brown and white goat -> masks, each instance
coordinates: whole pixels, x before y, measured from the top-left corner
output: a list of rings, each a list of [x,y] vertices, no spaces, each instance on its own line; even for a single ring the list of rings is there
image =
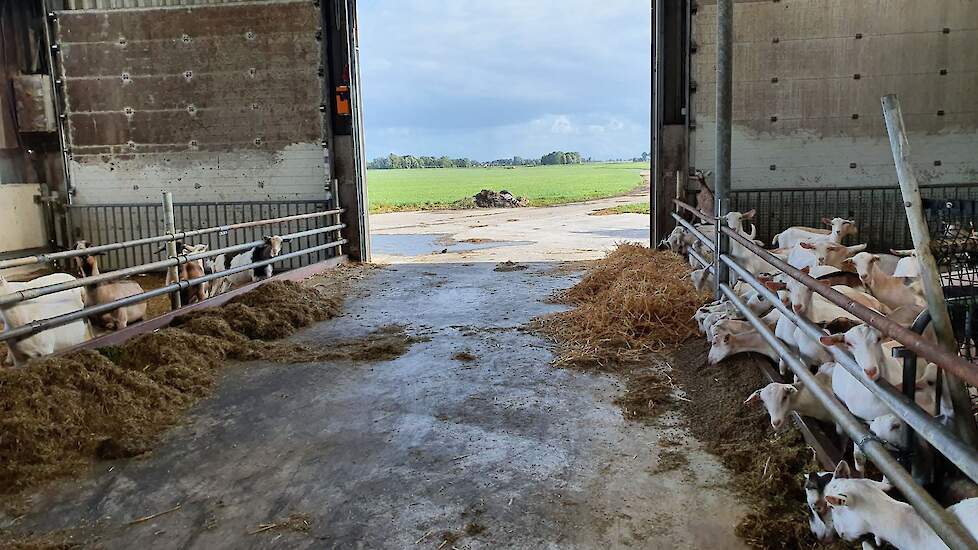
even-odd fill
[[[135,281],[125,279],[86,285],[83,297],[87,307],[97,306],[139,294],[144,292],[143,288]],[[92,319],[105,328],[111,330],[120,330],[125,328],[131,323],[145,318],[147,306],[145,302],[141,302],[118,308],[94,317]],[[98,253],[74,258],[79,277],[83,278],[99,275],[100,271],[97,257],[104,253]],[[88,243],[84,241],[78,241],[75,248],[80,251],[88,247]]]

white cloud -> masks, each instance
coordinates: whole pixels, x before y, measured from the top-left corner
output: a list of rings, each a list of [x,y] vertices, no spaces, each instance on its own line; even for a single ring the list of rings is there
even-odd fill
[[[650,0],[542,0],[360,0],[361,50],[368,154],[375,157],[393,151],[404,153],[464,155],[479,158],[532,154],[521,146],[543,151],[572,148],[561,144],[571,140],[584,155],[601,156],[637,155],[648,148],[650,89]],[[411,132],[395,133],[391,128],[409,128]]]

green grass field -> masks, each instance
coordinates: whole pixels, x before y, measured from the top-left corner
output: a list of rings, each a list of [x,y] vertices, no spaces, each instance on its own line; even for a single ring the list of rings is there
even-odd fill
[[[632,203],[624,204],[613,207],[600,210],[593,213],[593,215],[604,215],[627,214],[650,214],[650,202],[645,202],[643,203]]]
[[[642,182],[640,171],[649,167],[642,163],[615,163],[505,168],[477,168],[369,170],[367,176],[371,212],[379,212],[452,208],[452,203],[474,195],[483,189],[506,190],[518,196],[526,196],[532,206],[545,206],[622,195],[640,186]]]

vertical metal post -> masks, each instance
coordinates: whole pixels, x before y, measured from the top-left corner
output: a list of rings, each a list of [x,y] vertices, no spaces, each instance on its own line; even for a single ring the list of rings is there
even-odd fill
[[[927,223],[922,210],[922,200],[916,174],[910,160],[910,149],[898,97],[890,93],[882,98],[882,108],[912,238],[920,270],[920,277],[924,287],[924,292],[932,322],[940,344],[948,351],[957,354],[958,348],[944,298],[942,281],[932,252]],[[976,427],[967,390],[962,381],[949,373],[945,373],[950,396],[955,413],[955,425],[962,440],[972,447],[978,447],[978,431]]]
[[[163,198],[164,229],[165,233],[172,236],[176,233],[172,193],[164,190]],[[177,258],[177,245],[175,239],[167,242],[166,247],[168,258]],[[171,309],[174,310],[181,308],[181,298],[179,292],[170,293]],[[168,276],[171,281],[175,282],[179,280],[179,270],[177,266],[172,266],[168,268]]]
[[[716,74],[716,121],[715,148],[716,152],[715,167],[716,180],[714,185],[715,195],[715,210],[717,218],[717,253],[714,260],[717,273],[717,298],[721,297],[719,285],[728,283],[730,278],[729,269],[720,259],[720,255],[729,254],[730,244],[729,238],[719,230],[724,216],[729,210],[729,197],[731,177],[732,90],[733,76],[733,16],[734,4],[733,0],[717,0],[717,51]]]

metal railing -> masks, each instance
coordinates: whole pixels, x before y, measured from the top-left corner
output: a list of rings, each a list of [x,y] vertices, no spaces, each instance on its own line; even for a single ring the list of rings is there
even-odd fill
[[[302,215],[335,211],[330,200],[295,200],[176,203],[173,208],[174,224],[177,229],[190,231],[205,228],[228,228],[227,230],[199,235],[199,242],[208,244],[211,250],[235,243],[256,240],[264,234],[280,234],[291,233],[316,228],[317,217],[296,217]],[[73,204],[68,207],[68,217],[77,238],[96,243],[113,243],[139,240],[160,234],[164,215],[163,204],[113,204],[83,205]],[[105,269],[117,269],[146,263],[155,259],[157,248],[149,244],[110,250],[102,259]],[[280,265],[289,269],[327,259],[326,252],[318,252],[306,258],[294,258]],[[329,242],[328,235],[317,235],[305,238],[295,245],[305,248]],[[270,220],[260,227],[246,224],[253,220]]]
[[[879,468],[941,538],[953,548],[975,548],[977,544],[960,522],[923,489],[875,436],[830,391],[819,384],[809,369],[746,305],[727,283],[720,283],[720,291],[778,354],[853,441]],[[795,279],[838,306],[929,360],[969,381],[978,383],[974,366],[957,356],[953,356],[918,335],[871,310],[787,264],[731,229],[720,225],[720,231],[771,265],[772,269]],[[978,482],[978,453],[910,399],[884,380],[873,382],[865,378],[861,369],[850,353],[836,347],[827,348],[840,367],[844,368],[886,405],[922,438],[931,444],[968,477]],[[808,336],[816,339],[829,334],[808,319],[797,314],[750,272],[727,254],[720,254],[714,261],[722,263],[764,297]],[[676,205],[708,223],[716,222],[689,205],[677,200]],[[684,224],[702,243],[713,243],[693,226]],[[697,254],[693,258],[705,269],[716,269],[716,262],[712,265]]]
[[[16,327],[7,326],[0,334],[0,342],[15,342],[41,332],[83,319],[89,318],[163,295],[172,294],[206,282],[220,279],[242,272],[278,263],[288,262],[311,255],[333,252],[348,242],[337,235],[346,225],[336,223],[329,225],[280,235],[284,240],[293,243],[309,242],[311,238],[323,238],[329,242],[304,246],[298,245],[299,250],[281,254],[269,259],[251,262],[199,277],[172,282],[160,288],[146,291],[114,301],[87,307],[50,318],[38,319]],[[236,230],[322,219],[342,213],[342,209],[330,210],[242,222],[230,225],[175,232],[121,242],[109,243],[86,248],[17,258],[0,262],[0,269],[52,262],[135,247],[165,244],[169,246],[179,240],[218,234],[225,235]],[[118,280],[136,275],[176,268],[187,263],[215,257],[224,254],[229,261],[230,255],[250,250],[265,243],[264,239],[259,239],[193,254],[173,254],[165,259],[76,279],[61,283],[25,289],[0,296],[0,309],[10,308],[21,302],[70,290]]]
[[[784,228],[795,226],[823,228],[821,217],[842,217],[856,221],[859,232],[857,236],[851,237],[852,242],[867,243],[871,250],[907,249],[913,247],[899,188],[893,185],[865,187],[800,189],[772,188],[754,189],[738,189],[730,191],[730,210],[743,212],[755,208],[759,214],[755,223],[758,230],[757,238],[768,244]],[[920,185],[920,191],[924,198],[957,199],[978,200],[978,183]]]

